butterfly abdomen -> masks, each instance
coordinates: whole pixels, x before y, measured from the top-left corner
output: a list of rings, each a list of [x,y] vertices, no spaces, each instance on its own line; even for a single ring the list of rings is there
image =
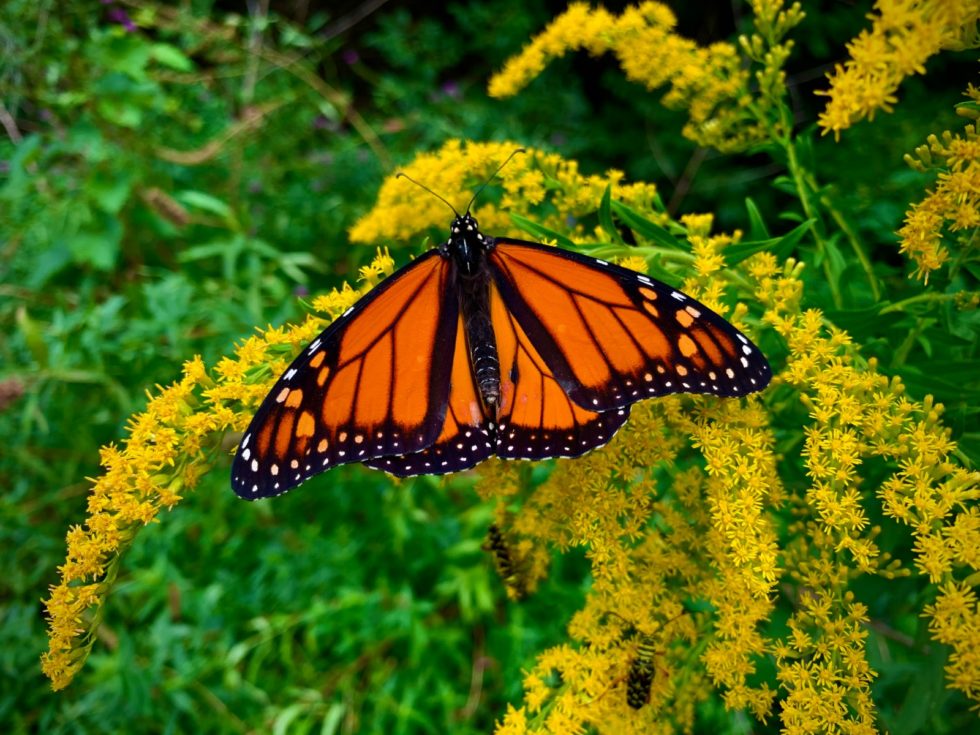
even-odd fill
[[[500,372],[499,357],[492,323],[489,304],[490,292],[490,275],[484,267],[471,277],[459,276],[460,309],[466,334],[466,339],[474,375],[481,398],[487,408],[498,407],[500,400]]]

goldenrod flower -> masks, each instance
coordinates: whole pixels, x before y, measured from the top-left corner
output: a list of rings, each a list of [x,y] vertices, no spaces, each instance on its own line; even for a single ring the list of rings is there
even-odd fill
[[[493,192],[486,192],[474,205],[481,229],[496,236],[529,236],[514,225],[509,215],[514,213],[527,215],[540,210],[541,215],[535,218],[538,223],[552,229],[567,230],[567,220],[595,212],[608,185],[612,196],[626,203],[646,208],[657,193],[653,184],[622,184],[623,173],[612,169],[603,176],[579,174],[577,162],[565,160],[559,155],[528,148],[525,154],[515,156],[499,174],[499,203],[492,201]],[[442,238],[452,217],[445,205],[404,177],[390,177],[382,183],[376,206],[350,229],[350,237],[353,242],[373,243],[392,241],[406,244],[433,228]],[[447,198],[461,212],[474,192],[520,145],[512,142],[490,143],[451,140],[435,152],[420,155],[401,171]],[[582,227],[575,227],[571,233],[579,237],[585,234]]]
[[[914,275],[927,283],[930,274],[940,268],[949,260],[951,246],[955,240],[962,249],[973,247],[980,224],[980,139],[975,124],[966,126],[962,135],[946,131],[940,136],[930,135],[927,144],[916,149],[916,157],[906,156],[906,161],[918,170],[935,169],[939,171],[935,188],[921,201],[912,205],[899,232],[902,252],[912,258],[916,265]],[[980,102],[980,90],[970,86],[967,95]]]
[[[840,131],[865,118],[872,119],[879,109],[889,113],[897,101],[897,90],[904,78],[912,74],[924,74],[926,60],[944,50],[958,50],[980,47],[980,33],[977,25],[980,20],[980,6],[973,0],[877,0],[874,13],[868,16],[873,21],[871,30],[864,30],[847,45],[851,58],[828,74],[831,89],[820,93],[829,96],[828,104],[818,120],[824,133],[832,132],[838,137]]]
[[[675,33],[676,18],[666,5],[654,1],[627,8],[618,18],[602,8],[593,9],[582,3],[574,3],[519,53],[506,62],[504,68],[489,81],[488,92],[494,97],[512,96],[540,74],[551,60],[581,49],[593,55],[613,52],[627,78],[651,90],[670,85],[663,101],[666,107],[687,110],[690,118],[682,133],[699,144],[729,151],[742,150],[765,138],[770,128],[783,126],[773,108],[785,91],[782,68],[792,45],[780,43],[783,36],[804,17],[797,3],[784,10],[782,1],[758,0],[754,4],[758,33],[741,41],[747,58],[762,65],[755,75],[760,90],[750,87],[754,77],[735,45],[719,42],[703,48]]]

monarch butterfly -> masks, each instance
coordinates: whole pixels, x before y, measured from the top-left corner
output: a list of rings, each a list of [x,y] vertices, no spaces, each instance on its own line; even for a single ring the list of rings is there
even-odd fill
[[[334,466],[354,461],[399,476],[463,471],[494,455],[508,459],[576,457],[607,443],[627,419],[632,404],[645,398],[681,392],[741,396],[766,387],[772,371],[758,348],[736,328],[696,300],[655,279],[596,258],[532,242],[483,234],[469,208],[461,216],[447,201],[419,183],[454,210],[448,239],[390,276],[327,327],[289,366],[260,406],[241,441],[232,466],[232,489],[248,500],[275,496]]]

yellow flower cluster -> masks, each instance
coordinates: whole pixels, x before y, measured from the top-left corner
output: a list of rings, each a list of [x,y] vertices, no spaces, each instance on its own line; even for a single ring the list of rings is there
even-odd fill
[[[109,445],[101,451],[102,476],[95,480],[88,501],[88,517],[84,524],[69,529],[65,564],[60,567],[60,580],[45,603],[49,619],[49,649],[42,657],[42,668],[56,691],[67,686],[85,661],[94,642],[105,600],[117,575],[124,552],[142,527],[156,520],[158,513],[177,504],[207,470],[224,462],[225,451],[220,440],[226,431],[243,431],[254,410],[293,355],[325,326],[323,319],[312,315],[303,324],[285,329],[271,329],[250,338],[237,349],[235,358],[224,358],[210,372],[198,356],[184,365],[184,377],[151,397],[145,411],[129,420],[128,436],[122,447]],[[383,274],[391,274],[392,260],[381,251],[373,263],[361,272],[368,280],[359,291],[347,287],[314,299],[314,307],[332,319],[351,305]]]
[[[872,119],[877,110],[889,112],[897,101],[896,93],[903,79],[912,74],[924,74],[927,59],[944,50],[958,50],[980,47],[979,25],[980,7],[974,0],[877,0],[870,30],[864,30],[848,44],[849,59],[829,74],[830,89],[820,93],[829,96],[829,101],[818,121],[824,132],[832,132],[838,137],[840,131],[865,118]]]
[[[768,307],[765,317],[786,340],[790,354],[780,379],[797,393],[810,418],[804,442],[803,458],[811,484],[797,504],[797,522],[785,551],[786,565],[799,589],[798,610],[791,619],[792,633],[773,650],[782,661],[807,664],[792,678],[783,677],[782,684],[798,707],[783,710],[784,723],[803,726],[808,720],[816,733],[839,726],[842,712],[862,726],[856,731],[875,732],[868,686],[874,675],[865,659],[861,622],[867,613],[853,598],[849,586],[862,575],[875,574],[887,579],[912,573],[879,549],[875,540],[881,529],[870,526],[864,508],[876,502],[884,514],[908,527],[916,570],[932,582],[945,584],[934,604],[927,607],[934,637],[954,647],[957,663],[947,667],[950,684],[975,698],[980,691],[980,630],[971,586],[956,580],[969,579],[979,585],[976,546],[980,539],[974,504],[980,495],[980,473],[967,471],[952,461],[955,446],[939,419],[943,409],[928,397],[921,404],[906,398],[901,382],[878,374],[873,359],[862,365],[846,332],[824,328],[822,315],[816,310],[801,311],[798,271],[791,261],[781,274],[771,256],[758,256],[751,265],[759,286],[758,297]],[[861,466],[872,458],[887,461],[890,470],[876,485],[869,486]],[[835,714],[819,704],[829,700],[841,705]]]
[[[625,203],[645,208],[656,195],[656,186],[648,184],[623,184],[624,173],[612,169],[602,176],[580,174],[576,162],[566,160],[555,154],[527,148],[526,153],[515,156],[499,174],[502,191],[498,202],[494,202],[492,188],[482,194],[475,213],[483,231],[498,236],[528,236],[510,220],[510,214],[536,215],[535,222],[553,229],[567,229],[567,220],[595,212],[608,185],[612,196]],[[452,139],[435,152],[418,156],[401,171],[454,203],[460,212],[476,189],[521,145],[511,142],[465,142]],[[440,238],[446,235],[451,217],[444,204],[404,177],[389,177],[382,184],[375,207],[351,228],[350,237],[353,242],[372,243],[389,239],[405,242],[434,228]],[[580,236],[584,229],[575,227],[572,234]]]
[[[804,17],[797,3],[785,10],[781,0],[755,0],[757,33],[740,41],[747,59],[762,65],[755,77],[760,89],[753,91],[750,87],[752,75],[734,45],[722,42],[703,48],[676,33],[676,17],[666,5],[650,1],[628,8],[618,17],[601,8],[593,9],[583,3],[573,3],[517,55],[507,61],[502,71],[490,79],[488,90],[493,97],[512,96],[538,76],[552,59],[583,49],[594,55],[613,52],[627,77],[651,90],[670,85],[663,101],[667,107],[687,110],[690,118],[682,134],[702,145],[726,151],[742,150],[766,137],[770,127],[785,123],[772,113],[777,101],[785,92],[782,68],[792,45],[780,43],[783,36]]]
[[[949,260],[950,251],[946,244],[955,237],[962,251],[974,247],[980,222],[980,135],[975,124],[966,126],[962,135],[955,135],[946,130],[941,137],[930,135],[926,144],[916,149],[916,157],[906,156],[906,161],[920,172],[932,167],[939,170],[936,187],[906,213],[904,226],[899,230],[901,252],[912,258],[916,265],[914,275],[927,283],[930,274],[940,268]],[[971,86],[967,92],[975,101],[980,102],[980,90]]]

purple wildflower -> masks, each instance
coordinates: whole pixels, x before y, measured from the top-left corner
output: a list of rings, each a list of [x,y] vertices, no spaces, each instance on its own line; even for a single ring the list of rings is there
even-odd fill
[[[124,9],[114,6],[109,9],[108,14],[109,20],[123,26],[127,32],[133,32],[137,30],[136,26],[128,15]]]

